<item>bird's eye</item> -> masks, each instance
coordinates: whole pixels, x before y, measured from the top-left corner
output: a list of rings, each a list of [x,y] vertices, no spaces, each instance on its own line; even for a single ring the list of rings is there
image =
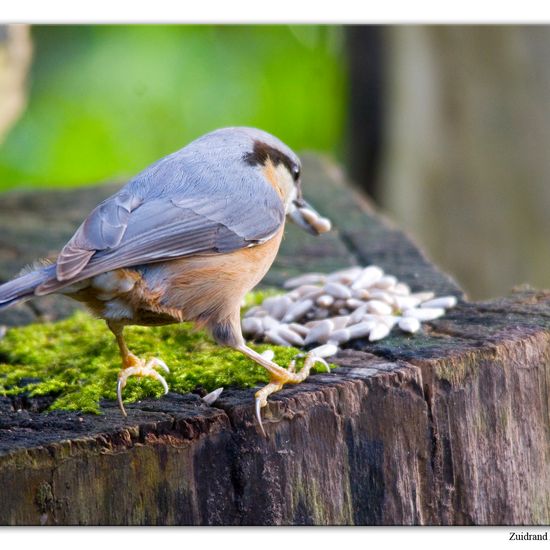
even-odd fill
[[[292,174],[294,181],[298,181],[298,180],[300,177],[301,172],[300,171],[300,167],[295,165],[292,169]]]

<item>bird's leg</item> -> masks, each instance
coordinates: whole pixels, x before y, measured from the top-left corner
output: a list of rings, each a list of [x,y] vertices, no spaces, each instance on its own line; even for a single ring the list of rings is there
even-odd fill
[[[115,336],[121,354],[123,367],[118,376],[117,389],[117,398],[119,407],[123,415],[127,416],[123,403],[122,396],[122,392],[130,376],[151,377],[155,379],[161,383],[166,393],[168,393],[168,386],[166,381],[162,375],[153,368],[160,367],[168,373],[169,370],[166,364],[160,358],[153,358],[145,362],[130,352],[124,339],[123,334],[123,325],[116,323],[108,323],[108,326]]]
[[[268,396],[281,389],[286,384],[297,384],[306,379],[315,363],[323,363],[330,372],[328,364],[321,358],[310,353],[306,354],[304,365],[300,371],[296,372],[295,360],[291,361],[287,370],[273,362],[273,353],[269,350],[260,354],[246,346],[242,335],[240,322],[239,309],[226,318],[210,324],[210,330],[215,340],[221,345],[228,346],[241,352],[251,359],[265,368],[269,373],[270,382],[258,391],[255,396],[256,416],[261,430],[265,437],[261,416],[261,408],[266,407]]]
[[[312,367],[318,362],[324,364],[329,372],[331,370],[325,360],[310,353],[305,354],[305,361],[303,366],[297,373],[295,362],[296,358],[292,360],[288,368],[286,369],[278,365],[265,355],[260,354],[243,344],[237,346],[235,348],[265,368],[269,372],[270,380],[268,384],[256,392],[255,398],[256,416],[263,434],[266,435],[262,424],[261,413],[261,409],[267,405],[267,400],[268,396],[277,391],[281,390],[285,384],[297,384],[305,380],[308,376]]]

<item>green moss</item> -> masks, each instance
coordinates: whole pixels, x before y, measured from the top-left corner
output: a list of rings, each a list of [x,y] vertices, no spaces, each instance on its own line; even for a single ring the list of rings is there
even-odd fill
[[[117,375],[121,367],[120,355],[114,338],[104,322],[79,311],[68,319],[54,323],[35,324],[20,328],[10,329],[0,343],[0,395],[18,395],[24,391],[33,396],[54,394],[55,398],[50,408],[98,413],[100,399],[116,399]],[[171,369],[166,379],[172,392],[186,393],[200,386],[210,391],[222,386],[248,388],[268,381],[266,370],[236,351],[216,345],[205,332],[194,330],[191,324],[184,323],[159,327],[128,327],[124,333],[131,352],[144,359],[155,356],[163,359]],[[125,402],[133,402],[151,395],[159,397],[164,393],[161,385],[152,379],[131,377],[124,391]],[[258,352],[273,348],[276,362],[286,366],[299,350],[263,344],[251,346]],[[255,292],[247,298],[247,304],[252,305],[260,302],[274,291]]]

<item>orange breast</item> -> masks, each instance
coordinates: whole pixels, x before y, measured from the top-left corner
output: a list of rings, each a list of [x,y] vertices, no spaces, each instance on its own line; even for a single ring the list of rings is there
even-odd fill
[[[279,248],[284,230],[284,223],[277,234],[265,243],[225,254],[197,255],[164,263],[163,270],[166,274],[165,288],[159,303],[164,307],[180,310],[185,320],[209,320],[224,319],[239,310],[242,299],[246,293],[259,283],[273,263]],[[148,273],[143,273],[146,282]]]

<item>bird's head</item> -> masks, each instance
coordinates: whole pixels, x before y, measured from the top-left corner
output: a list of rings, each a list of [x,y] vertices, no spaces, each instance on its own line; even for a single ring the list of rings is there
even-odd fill
[[[258,166],[262,171],[265,178],[275,189],[284,203],[286,215],[301,228],[314,235],[318,235],[330,230],[331,225],[329,220],[320,216],[311,205],[304,200],[302,192],[301,169],[301,163],[299,158],[289,147],[273,136],[260,130],[246,128],[252,139],[252,150],[247,152],[243,157],[244,162],[251,166]]]
[[[200,171],[207,171],[212,176],[215,172],[219,173],[218,181],[240,185],[241,192],[248,193],[251,201],[255,199],[252,195],[257,178],[246,178],[246,169],[259,171],[265,180],[275,191],[283,202],[285,214],[301,228],[316,236],[330,230],[331,224],[329,220],[320,216],[302,197],[301,162],[297,155],[286,145],[276,137],[260,129],[245,127],[231,127],[220,129],[206,134],[175,154],[179,157],[183,154],[187,156],[191,165],[200,166]]]

